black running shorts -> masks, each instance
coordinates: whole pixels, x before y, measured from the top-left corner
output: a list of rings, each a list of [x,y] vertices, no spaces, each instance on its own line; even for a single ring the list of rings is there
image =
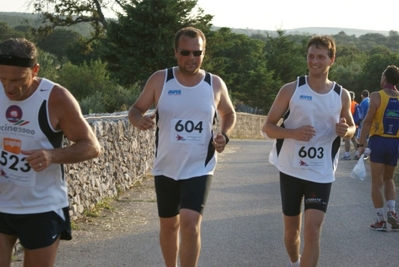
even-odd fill
[[[20,241],[22,246],[27,249],[37,249],[47,247],[53,244],[59,237],[63,240],[71,240],[71,228],[70,223],[69,208],[66,207],[62,209],[65,219],[64,221],[56,212],[52,211],[43,213],[31,214],[14,214],[0,213],[0,233],[17,236]]]
[[[177,180],[164,176],[155,176],[155,188],[156,192],[159,218],[168,218],[173,217],[179,214],[180,209],[188,209],[196,211],[202,215],[204,209],[212,179],[212,175],[206,175],[204,176],[196,177],[183,180]]]
[[[284,215],[289,216],[296,216],[300,214],[301,210],[302,200],[304,199],[305,210],[310,209],[314,209],[326,212],[330,195],[332,183],[317,183],[296,178],[280,172],[280,189],[281,193],[282,207]]]

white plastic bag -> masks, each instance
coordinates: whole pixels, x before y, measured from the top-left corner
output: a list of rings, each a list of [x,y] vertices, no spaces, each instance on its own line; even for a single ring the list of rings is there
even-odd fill
[[[364,160],[364,155],[362,154],[359,158],[358,162],[356,164],[351,173],[351,177],[355,179],[357,179],[364,180],[366,176],[366,172]]]

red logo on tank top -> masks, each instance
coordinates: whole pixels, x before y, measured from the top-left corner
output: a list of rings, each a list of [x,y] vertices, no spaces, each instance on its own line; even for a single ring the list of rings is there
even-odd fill
[[[300,166],[308,166],[308,164],[302,160],[300,160],[299,163]]]
[[[179,141],[183,141],[186,139],[184,137],[177,134],[176,136],[176,140]]]

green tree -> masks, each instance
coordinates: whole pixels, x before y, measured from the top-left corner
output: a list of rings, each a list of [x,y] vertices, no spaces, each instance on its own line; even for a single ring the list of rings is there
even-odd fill
[[[265,56],[267,64],[267,69],[274,71],[273,78],[275,80],[280,80],[285,83],[295,80],[297,76],[305,74],[307,69],[306,56],[306,48],[305,46],[308,39],[303,39],[301,44],[290,40],[285,34],[284,30],[277,30],[278,36],[274,37],[268,36],[265,48]]]
[[[46,78],[55,82],[57,82],[58,78],[58,71],[60,67],[60,64],[56,56],[50,53],[43,51],[39,49],[38,58],[38,62],[40,66],[39,76],[42,77]]]
[[[98,93],[105,94],[112,90],[116,84],[110,79],[109,74],[106,68],[107,64],[98,60],[89,62],[81,65],[74,65],[69,62],[63,65],[59,72],[59,75],[57,81],[71,91],[72,94],[79,100],[83,99],[87,97]]]
[[[48,52],[53,54],[60,60],[67,55],[67,51],[68,47],[73,45],[79,41],[82,36],[76,32],[68,30],[62,29],[57,29],[49,35],[43,37],[37,42],[37,46],[41,49]]]
[[[209,36],[207,43],[207,47],[206,56],[204,60],[204,68],[222,77],[226,83],[228,85],[238,91],[245,80],[245,76],[248,71],[256,67],[259,63],[263,61],[263,57],[262,53],[264,44],[261,40],[251,38],[244,34],[238,34],[234,33],[228,28],[222,28],[217,31],[213,31]]]
[[[244,87],[248,89],[241,92],[237,92],[235,96],[247,105],[254,108],[254,114],[267,114],[277,94],[278,90],[281,86],[281,81],[273,79],[273,72],[266,69],[265,64],[262,64],[248,71],[247,75],[247,79],[244,84]]]
[[[126,4],[127,0],[51,0],[30,0],[28,4],[32,5],[36,13],[40,14],[42,19],[43,25],[38,28],[38,32],[41,34],[46,35],[52,32],[56,27],[69,26],[85,23],[90,23],[94,30],[94,38],[104,35],[108,26],[108,21],[104,14],[104,11],[115,5],[122,7]]]
[[[361,86],[365,89],[369,90],[371,92],[380,89],[380,81],[382,73],[388,65],[394,65],[399,66],[399,54],[392,52],[388,52],[381,54],[374,54],[368,57],[363,69],[362,72]]]
[[[366,53],[361,51],[352,45],[337,45],[336,59],[330,71],[330,79],[335,81],[342,85],[345,88],[349,90],[354,91],[357,97],[356,101],[361,101],[360,95],[363,90],[361,83],[362,75],[362,71],[366,61],[368,57]]]
[[[265,104],[270,94],[263,94],[271,83],[265,64],[265,59],[263,55],[263,51],[265,43],[261,40],[257,38],[252,38],[244,34],[238,34],[234,33],[228,28],[221,28],[217,31],[214,31],[209,35],[206,56],[204,62],[204,69],[219,75],[225,82],[231,93],[234,104],[243,103],[252,107],[255,111],[258,109],[265,109]]]
[[[7,23],[1,22],[0,23],[0,42],[7,40],[5,39],[14,38],[20,38],[24,37],[24,34],[21,32],[17,31],[14,29],[9,27]]]
[[[106,43],[107,49],[105,59],[109,64],[109,68],[113,75],[121,85],[129,85],[139,81],[145,81],[155,71],[175,64],[173,49],[173,38],[176,31],[185,26],[195,26],[201,29],[206,33],[210,29],[212,16],[203,14],[203,10],[199,9],[197,14],[193,15],[193,10],[197,3],[197,0],[142,0],[144,1],[131,0],[131,4],[124,6],[124,14],[120,13],[117,21],[110,21]]]
[[[348,57],[353,57],[353,56],[361,54],[361,51],[354,45],[338,45],[337,43],[336,52],[336,58],[339,59],[339,58],[347,56]]]
[[[75,65],[80,65],[84,63],[101,59],[103,54],[104,48],[103,42],[98,39],[94,40],[89,44],[85,38],[81,38],[76,42],[72,43],[66,47],[66,56],[71,63]]]
[[[141,86],[137,83],[125,88],[119,85],[115,86],[111,91],[107,91],[104,97],[104,101],[105,111],[108,112],[123,111],[127,111],[130,107],[137,99],[141,92]]]

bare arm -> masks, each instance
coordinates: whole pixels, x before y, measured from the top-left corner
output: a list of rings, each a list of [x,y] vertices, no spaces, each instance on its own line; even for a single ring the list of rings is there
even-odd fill
[[[348,90],[344,89],[343,88],[341,96],[342,106],[340,117],[340,121],[336,124],[336,132],[338,136],[345,138],[352,138],[356,130],[356,128],[351,111],[351,99]]]
[[[370,96],[370,102],[368,111],[365,118],[364,118],[362,122],[362,126],[360,136],[358,142],[361,145],[366,143],[366,138],[368,137],[372,124],[372,122],[380,105],[381,101],[380,96],[378,92],[373,92]],[[365,147],[359,147],[359,155],[363,154]]]
[[[68,90],[56,84],[51,93],[49,100],[49,113],[51,123],[54,129],[62,131],[67,139],[73,142],[73,144],[69,146],[50,150],[41,150],[23,151],[23,153],[28,155],[27,160],[34,170],[38,171],[42,170],[53,163],[62,164],[76,163],[98,157],[100,153],[100,146],[96,137],[90,126],[82,114],[78,103],[76,100]]]
[[[151,106],[156,105],[160,96],[163,85],[164,80],[166,75],[164,70],[161,70],[154,73],[148,80],[142,92],[139,97],[129,110],[128,118],[131,124],[136,127],[142,130],[152,129],[155,125],[154,118],[155,114],[144,115]]]
[[[216,106],[220,119],[220,133],[217,133],[213,144],[215,148],[219,153],[223,151],[227,141],[225,137],[222,133],[228,135],[233,129],[235,125],[236,121],[236,113],[228,93],[227,87],[222,79],[218,76],[212,75],[213,83],[213,87],[215,95],[215,102]]]
[[[220,120],[221,118],[220,124],[220,128],[221,132],[226,134],[230,133],[233,129],[235,125],[236,121],[236,113],[234,109],[233,105],[229,96],[227,88],[224,82],[221,78],[217,76],[213,76],[214,89],[218,94],[218,98],[216,103],[217,107],[216,107],[219,114]]]

